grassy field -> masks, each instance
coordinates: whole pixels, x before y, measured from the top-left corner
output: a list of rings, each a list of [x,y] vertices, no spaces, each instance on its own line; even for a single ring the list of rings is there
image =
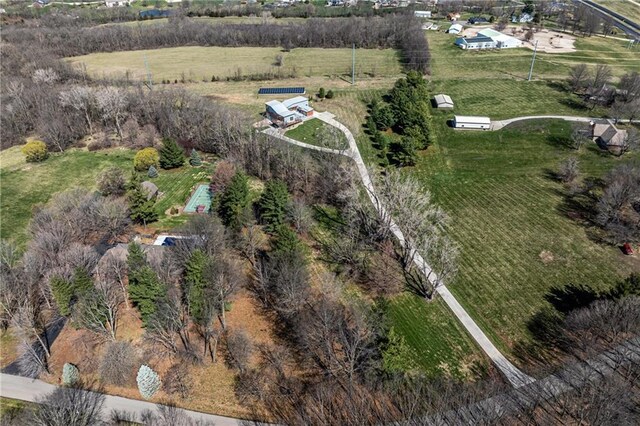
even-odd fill
[[[453,44],[457,36],[438,32],[428,32],[428,39],[432,57],[431,65],[433,78],[443,78],[460,80],[491,79],[527,79],[533,51],[526,48],[484,51],[464,51]],[[535,79],[566,79],[571,66],[580,63],[595,65],[604,63],[612,67],[614,75],[618,76],[640,68],[640,56],[637,49],[629,51],[627,42],[599,36],[586,38],[578,37],[575,43],[576,52],[568,53],[546,53],[538,52],[533,73]]]
[[[35,205],[47,202],[53,194],[76,187],[95,189],[97,176],[105,169],[114,166],[119,167],[126,171],[131,169],[134,152],[127,149],[115,149],[103,151],[91,152],[84,150],[69,150],[62,154],[53,154],[46,161],[36,164],[26,164],[18,146],[0,152],[0,173],[1,237],[15,240],[20,244],[25,243],[28,237],[26,230]],[[159,177],[151,179],[163,194],[155,207],[161,219],[151,227],[165,230],[182,223],[188,218],[184,215],[171,217],[166,216],[165,212],[173,206],[184,206],[195,184],[209,181],[211,166],[206,163],[198,168],[187,166],[172,170],[159,170]]]
[[[128,72],[130,78],[141,80],[147,78],[146,60],[154,82],[158,83],[165,79],[192,82],[211,81],[213,75],[224,80],[228,77],[253,75],[267,73],[280,73],[284,76],[295,76],[299,77],[351,75],[352,55],[351,49],[298,48],[285,53],[279,48],[253,47],[211,47],[189,46],[183,47],[119,52],[97,53],[67,59],[71,64],[85,64],[90,75],[98,77],[109,76],[124,77]],[[361,49],[356,52],[359,74],[372,76],[381,75],[398,75],[401,70],[397,52],[392,49]],[[282,55],[283,62],[281,66],[275,66],[277,55]]]
[[[21,412],[26,409],[33,404],[24,401],[2,397],[0,397],[0,422],[1,420],[3,425],[5,421],[9,424],[11,424],[11,420]]]
[[[630,19],[638,23],[640,22],[640,5],[638,5],[639,2],[635,1],[635,4],[628,0],[594,0],[594,2],[600,4],[605,7]]]
[[[286,132],[286,136],[290,137],[299,141],[318,146],[324,146],[321,141],[318,140],[318,132],[329,126],[317,118],[313,118],[305,122]],[[335,141],[335,145],[329,146],[328,147],[333,149],[348,148],[347,140],[341,132],[338,141]]]
[[[598,178],[613,166],[632,158],[620,159],[603,153],[593,144],[583,148],[580,153],[565,147],[561,141],[571,133],[571,124],[560,121],[523,124],[492,133],[462,132],[442,128],[438,146],[429,149],[414,169],[406,171],[416,176],[430,188],[436,200],[452,217],[450,234],[461,247],[460,273],[450,287],[459,300],[498,346],[510,353],[516,343],[530,339],[526,323],[537,310],[545,305],[543,296],[551,287],[574,283],[584,283],[600,288],[606,288],[632,270],[640,268],[640,262],[623,256],[618,248],[598,244],[590,239],[586,228],[568,216],[562,186],[549,177],[549,172],[557,169],[558,163],[569,156],[577,154],[583,174]],[[543,262],[540,255],[544,251],[551,253],[553,261]]]
[[[0,152],[0,207],[2,223],[0,234],[2,238],[13,239],[21,245],[27,240],[26,228],[31,217],[33,207],[38,204],[47,202],[53,194],[75,187],[81,187],[90,189],[95,188],[96,178],[101,171],[113,166],[117,166],[127,170],[132,166],[133,151],[123,149],[115,149],[106,151],[90,152],[83,150],[69,150],[62,154],[56,153],[51,155],[49,159],[41,163],[26,163],[19,147],[13,147]]]

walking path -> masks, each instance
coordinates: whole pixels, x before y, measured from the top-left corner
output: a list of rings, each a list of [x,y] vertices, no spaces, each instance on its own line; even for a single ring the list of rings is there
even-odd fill
[[[34,402],[39,398],[53,391],[58,387],[42,381],[18,376],[10,375],[2,373],[0,376],[0,396],[10,398],[26,401]],[[109,420],[112,410],[116,410],[134,414],[140,419],[143,412],[149,410],[156,413],[157,408],[157,404],[149,402],[108,395],[105,394],[104,404],[102,412],[102,415],[105,420]],[[242,420],[216,415],[202,413],[188,410],[184,410],[186,414],[195,421],[214,423],[217,426],[237,426],[242,424]]]
[[[389,224],[391,231],[403,247],[411,251],[414,261],[420,270],[425,274],[454,314],[477,343],[511,384],[516,388],[536,381],[518,369],[499,351],[455,298],[446,286],[440,283],[436,275],[418,252],[406,241],[402,232],[388,212],[377,195],[367,168],[360,154],[356,141],[349,129],[334,119],[332,114],[325,112],[313,115],[326,123],[336,127],[344,133],[349,144],[349,149],[345,151],[338,151],[306,144],[294,140],[283,135],[279,132],[268,129],[263,132],[298,146],[325,152],[337,153],[348,156],[356,163],[357,169],[369,197],[381,218]]]

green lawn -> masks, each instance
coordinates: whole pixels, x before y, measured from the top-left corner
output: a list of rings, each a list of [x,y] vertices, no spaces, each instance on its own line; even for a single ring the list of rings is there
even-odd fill
[[[467,379],[479,377],[486,371],[488,363],[479,349],[448,309],[443,301],[439,299],[429,303],[411,294],[405,293],[391,300],[389,315],[393,328],[403,337],[412,350],[416,364],[429,375],[435,376],[443,374],[460,379]]]
[[[350,75],[352,63],[352,49],[297,48],[285,53],[280,48],[254,47],[214,47],[188,46],[182,47],[118,52],[96,53],[67,59],[72,64],[85,64],[90,75],[99,77],[106,76],[123,77],[127,72],[132,79],[147,79],[147,66],[154,82],[158,83],[165,79],[196,82],[211,81],[212,76],[224,79],[228,77],[281,72],[286,76],[304,77]],[[356,53],[359,73],[379,76],[400,74],[401,69],[397,52],[393,49],[360,49]],[[277,55],[283,56],[283,63],[280,67],[275,65]]]
[[[97,176],[108,167],[117,166],[128,172],[133,164],[133,151],[126,149],[115,149],[91,152],[85,150],[71,149],[62,154],[55,153],[42,163],[26,163],[19,147],[13,147],[0,152],[0,173],[1,237],[15,240],[18,244],[24,244],[28,238],[26,230],[32,214],[32,210],[35,205],[47,202],[53,194],[75,187],[95,189]],[[151,179],[163,194],[158,201],[156,208],[161,219],[153,227],[165,230],[182,223],[186,220],[188,216],[166,217],[165,213],[171,206],[183,206],[195,185],[209,180],[211,165],[206,163],[197,168],[187,165],[179,169],[169,170],[159,169],[159,177]]]
[[[0,397],[0,419],[2,422],[7,421],[7,424],[10,424],[10,421],[22,411],[32,405],[34,403],[31,403],[19,400],[2,397]]]
[[[318,146],[325,146],[322,142],[318,140],[318,134],[323,128],[327,128],[329,125],[318,119],[313,118],[304,122],[293,129],[287,131],[284,135],[299,141]],[[329,146],[328,147],[333,149],[348,148],[348,144],[346,138],[342,132],[337,132],[339,139]]]
[[[94,152],[72,149],[62,153],[54,153],[45,161],[41,163],[26,163],[19,147],[13,147],[0,152],[0,196],[1,226],[0,233],[1,237],[15,240],[18,244],[23,244],[27,239],[26,229],[32,214],[33,207],[40,203],[46,203],[55,193],[75,187],[81,187],[90,189],[95,188],[96,179],[99,173],[109,167],[117,166],[127,170],[132,166],[133,152],[126,149],[116,149]]]
[[[628,18],[629,18],[637,23],[640,23],[640,7],[639,2],[634,0],[635,4],[628,0],[594,0],[594,2],[602,5],[607,8]]]
[[[557,141],[570,135],[571,124],[561,121],[544,121],[517,125],[498,132],[460,132],[441,127],[438,146],[429,148],[416,167],[405,171],[416,176],[430,188],[437,202],[451,217],[450,234],[462,248],[458,276],[450,285],[451,290],[481,327],[500,348],[510,353],[516,343],[530,339],[526,324],[533,314],[545,304],[543,296],[551,287],[574,283],[583,283],[605,289],[631,270],[628,261],[617,248],[598,244],[589,238],[587,228],[567,216],[563,187],[548,176],[564,158],[577,154],[584,175],[599,177],[616,164],[631,160],[631,156],[621,159],[603,153],[593,145],[583,148],[579,154]],[[545,264],[539,257],[544,250],[551,253],[554,260]]]

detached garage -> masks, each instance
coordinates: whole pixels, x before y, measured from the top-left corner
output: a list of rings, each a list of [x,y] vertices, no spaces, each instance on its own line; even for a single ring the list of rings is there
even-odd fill
[[[453,124],[454,128],[459,129],[470,129],[489,130],[491,126],[491,121],[489,117],[473,116],[459,116],[454,116]]]

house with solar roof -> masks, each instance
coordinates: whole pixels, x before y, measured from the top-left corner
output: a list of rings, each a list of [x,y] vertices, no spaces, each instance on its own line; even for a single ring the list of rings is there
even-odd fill
[[[298,96],[282,101],[272,100],[265,103],[265,115],[271,122],[279,127],[286,127],[302,121],[308,117],[312,117],[314,109],[309,105],[309,101],[306,97]]]

